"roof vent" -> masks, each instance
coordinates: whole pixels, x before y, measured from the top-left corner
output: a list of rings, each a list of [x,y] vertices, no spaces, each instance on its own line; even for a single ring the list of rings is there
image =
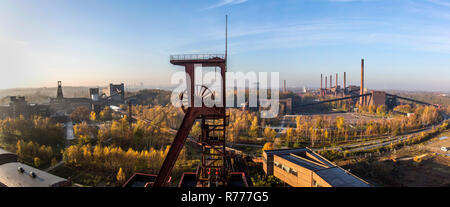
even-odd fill
[[[32,171],[28,174],[33,178],[37,177],[36,176],[36,174]]]
[[[25,171],[22,167],[18,167],[18,171],[21,173],[23,173]]]

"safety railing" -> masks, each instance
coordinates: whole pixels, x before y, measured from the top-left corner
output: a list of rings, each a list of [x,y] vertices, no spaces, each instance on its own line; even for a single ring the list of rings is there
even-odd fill
[[[172,55],[170,56],[170,60],[202,60],[219,59],[225,59],[225,55],[223,54],[181,54],[179,55]]]

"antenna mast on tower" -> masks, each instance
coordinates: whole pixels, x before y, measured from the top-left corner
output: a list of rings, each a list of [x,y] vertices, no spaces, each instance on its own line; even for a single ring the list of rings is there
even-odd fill
[[[225,38],[225,60],[227,64],[227,16],[229,15],[226,15],[226,23]]]

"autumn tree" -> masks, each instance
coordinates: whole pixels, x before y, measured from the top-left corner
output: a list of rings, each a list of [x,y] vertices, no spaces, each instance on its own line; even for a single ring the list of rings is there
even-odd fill
[[[386,114],[386,106],[385,105],[381,105],[377,107],[376,113],[383,116]]]
[[[372,114],[375,114],[376,112],[376,106],[374,105],[370,105],[368,108],[368,112]]]
[[[263,147],[262,150],[263,152],[267,150],[273,150],[274,148],[273,143],[271,142],[266,142]]]
[[[58,162],[57,162],[56,158],[52,158],[51,163],[52,168],[53,167],[57,165]]]
[[[124,183],[126,179],[126,177],[124,171],[123,172],[122,168],[120,168],[116,176],[117,181],[120,183]]]
[[[201,135],[201,131],[200,122],[196,122],[192,128],[191,130],[191,134],[194,136],[199,137]]]
[[[265,128],[264,133],[265,138],[269,140],[274,140],[276,136],[276,131],[269,126]]]
[[[302,131],[301,117],[300,116],[296,116],[295,120],[296,122],[296,129],[297,137],[299,137]]]
[[[249,131],[249,133],[250,137],[251,137],[255,138],[259,136],[259,131],[258,120],[256,116],[255,116],[252,121],[251,124]]]
[[[412,109],[410,105],[404,104],[406,105],[401,105],[397,106],[392,110],[397,111],[399,111],[405,113],[411,113],[412,111]]]
[[[89,125],[85,122],[81,122],[83,123],[75,124],[73,128],[74,130],[74,135],[77,137],[84,135],[86,136],[90,136],[91,132],[90,133]]]
[[[95,121],[96,119],[96,114],[93,110],[90,114],[90,119],[91,121]]]
[[[22,140],[26,142],[32,141],[41,145],[56,147],[59,145],[61,146],[64,142],[64,129],[62,124],[57,123],[54,119],[47,117],[34,116],[27,118],[20,116],[16,118],[7,118],[0,121],[0,142],[2,142],[3,147],[10,146],[14,146],[18,140]]]
[[[91,111],[88,108],[84,107],[77,107],[70,115],[71,120],[77,123],[84,121],[88,121],[90,118]]]
[[[34,163],[35,167],[39,167],[41,164],[41,162],[39,158],[38,157],[34,157]]]
[[[112,118],[112,111],[108,105],[107,107],[105,107],[100,111],[99,116],[101,120],[106,121],[112,120],[113,116]]]
[[[293,128],[288,128],[286,131],[286,139],[288,143],[291,142],[294,135],[294,131]]]
[[[39,164],[44,164],[49,163],[51,159],[55,156],[51,147],[50,146],[40,145],[36,143],[31,141],[29,142],[25,142],[22,140],[18,140],[18,141],[16,145],[16,153],[21,160],[24,160],[31,163],[34,163],[35,158],[39,158]]]

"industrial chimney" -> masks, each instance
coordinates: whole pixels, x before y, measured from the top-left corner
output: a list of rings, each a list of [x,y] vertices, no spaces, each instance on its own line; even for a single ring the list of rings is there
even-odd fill
[[[327,88],[327,76],[325,76],[325,91]]]
[[[346,87],[346,72],[344,72],[343,83],[343,95],[345,95]]]
[[[338,86],[338,73],[336,73],[336,78],[335,80],[336,90]]]
[[[321,73],[321,80],[320,87],[321,91],[323,87],[322,83],[323,85],[323,75]]]
[[[330,75],[330,90],[332,87],[332,75]]]
[[[363,95],[364,91],[364,59],[361,59],[361,80],[360,91],[360,95]],[[364,97],[360,97],[360,105],[364,105],[365,103],[365,99]]]
[[[344,91],[346,87],[346,72],[344,72],[343,85]]]
[[[320,90],[320,96],[323,96],[323,75],[321,74]]]

